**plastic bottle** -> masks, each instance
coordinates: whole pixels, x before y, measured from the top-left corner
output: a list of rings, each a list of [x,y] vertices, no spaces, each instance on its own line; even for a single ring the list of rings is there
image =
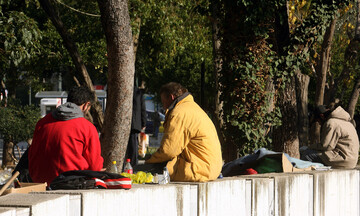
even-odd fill
[[[112,165],[110,171],[112,173],[118,173],[118,170],[116,165],[116,161],[112,161]]]
[[[130,159],[126,159],[125,167],[124,168],[124,172],[131,174],[133,174],[133,169],[130,163],[131,160]]]
[[[170,183],[170,178],[168,170],[166,166],[163,168],[163,176],[164,180],[163,178],[163,184],[167,184]]]

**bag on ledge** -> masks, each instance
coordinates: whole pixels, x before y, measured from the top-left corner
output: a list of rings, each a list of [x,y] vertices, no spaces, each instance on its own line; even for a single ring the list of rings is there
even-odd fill
[[[79,189],[93,189],[97,188],[108,189],[131,189],[131,179],[118,174],[100,171],[84,170],[75,170],[73,171],[68,171],[63,173],[58,176],[51,182],[50,187],[51,190],[68,189],[74,190]]]

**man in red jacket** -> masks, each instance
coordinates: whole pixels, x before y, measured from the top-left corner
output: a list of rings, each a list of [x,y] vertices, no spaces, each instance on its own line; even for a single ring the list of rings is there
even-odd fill
[[[66,103],[61,105],[54,111],[48,114],[37,123],[34,133],[32,145],[30,146],[28,155],[29,161],[29,171],[31,179],[35,182],[47,182],[48,186],[56,176],[66,171],[75,170],[89,170],[100,171],[103,166],[103,159],[101,155],[101,149],[98,132],[93,124],[84,118],[91,105],[93,94],[90,90],[84,87],[75,87],[70,90]]]

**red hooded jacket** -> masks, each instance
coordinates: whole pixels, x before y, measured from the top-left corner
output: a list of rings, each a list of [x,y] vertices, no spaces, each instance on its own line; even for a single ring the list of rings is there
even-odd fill
[[[33,141],[29,149],[29,172],[31,177],[34,182],[46,182],[50,184],[54,178],[65,171],[78,170],[89,170],[100,171],[103,166],[103,159],[101,155],[101,148],[98,133],[94,125],[84,118],[76,116],[71,116],[69,120],[63,120],[55,119],[56,115],[50,113],[40,120],[37,124],[34,132]]]

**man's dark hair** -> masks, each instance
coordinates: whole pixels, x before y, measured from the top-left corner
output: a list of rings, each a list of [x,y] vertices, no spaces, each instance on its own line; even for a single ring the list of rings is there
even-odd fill
[[[182,95],[187,92],[188,92],[188,90],[180,84],[175,82],[171,82],[162,86],[160,90],[160,95],[162,94],[166,94],[168,96],[172,94],[173,95],[177,98],[178,97]]]
[[[79,106],[87,102],[91,102],[89,103],[93,104],[93,93],[87,87],[81,86],[75,86],[69,91],[67,99],[67,102],[71,102],[74,103]]]
[[[325,119],[327,118],[334,109],[332,106],[331,106],[320,105],[315,108],[314,115],[315,119],[320,119],[320,115],[323,115]]]

